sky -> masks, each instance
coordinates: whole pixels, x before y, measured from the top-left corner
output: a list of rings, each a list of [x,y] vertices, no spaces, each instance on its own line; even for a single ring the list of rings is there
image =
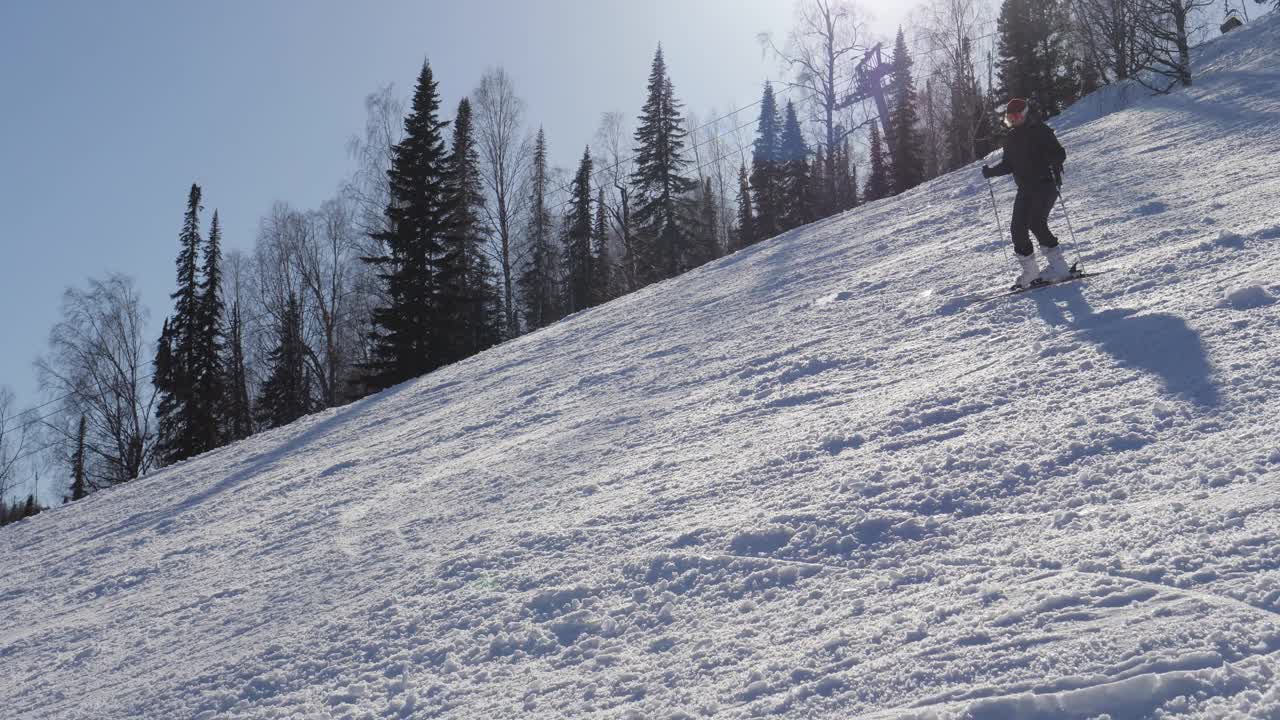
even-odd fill
[[[136,277],[155,332],[170,307],[178,233],[190,183],[204,188],[204,228],[216,208],[224,227],[224,250],[252,247],[259,220],[277,200],[310,209],[333,195],[353,167],[345,143],[364,126],[364,96],[390,82],[407,97],[424,59],[431,61],[449,116],[489,66],[504,65],[527,104],[527,119],[546,128],[553,163],[571,167],[591,140],[603,111],[639,114],[653,51],[661,41],[678,96],[699,116],[755,102],[763,80],[779,78],[781,70],[755,39],[762,30],[783,36],[792,20],[793,0],[495,0],[475,2],[384,0],[372,4],[325,0],[225,0],[218,2],[7,0],[0,5],[0,381],[15,390],[24,406],[40,401],[32,360],[43,350],[65,288],[116,271]],[[905,11],[905,3],[871,0],[860,3],[876,17],[876,29],[888,33]]]

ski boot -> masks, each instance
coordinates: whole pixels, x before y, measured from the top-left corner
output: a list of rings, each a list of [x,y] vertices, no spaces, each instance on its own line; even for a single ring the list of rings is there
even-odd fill
[[[1021,273],[1017,278],[1015,282],[1015,288],[1020,289],[1024,289],[1029,287],[1041,277],[1041,271],[1036,262],[1034,255],[1029,255],[1025,256],[1019,255],[1017,257],[1022,269]]]
[[[1054,247],[1041,249],[1048,263],[1046,267],[1039,275],[1039,280],[1046,283],[1054,283],[1069,279],[1072,275],[1072,271],[1065,261],[1060,245]]]

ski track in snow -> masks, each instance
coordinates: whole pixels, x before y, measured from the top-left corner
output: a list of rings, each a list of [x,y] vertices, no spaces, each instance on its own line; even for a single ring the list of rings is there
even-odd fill
[[[901,196],[822,221],[347,407],[333,409],[0,531],[0,552],[23,563],[0,580],[0,689],[7,718],[852,718],[1280,718],[1280,312],[1280,176],[1280,19],[1273,13],[1201,48],[1195,88],[1160,99],[1112,86],[1081,102],[1056,122],[1068,152],[1067,199],[1086,268],[1116,268],[1096,278],[978,305],[971,301],[1011,275],[996,244],[988,193],[975,165]],[[1006,218],[1012,186],[996,185]]]

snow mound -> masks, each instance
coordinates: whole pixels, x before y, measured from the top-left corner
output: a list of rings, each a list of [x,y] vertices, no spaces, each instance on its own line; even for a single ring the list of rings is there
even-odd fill
[[[1228,289],[1220,305],[1240,310],[1245,310],[1265,307],[1275,302],[1275,298],[1264,286],[1257,284],[1245,284]]]

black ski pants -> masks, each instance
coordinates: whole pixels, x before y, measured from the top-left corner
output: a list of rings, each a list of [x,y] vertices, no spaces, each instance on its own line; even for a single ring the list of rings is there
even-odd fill
[[[1030,240],[1030,234],[1034,234],[1040,246],[1045,249],[1056,247],[1059,243],[1048,226],[1048,218],[1058,196],[1057,188],[1051,183],[1038,183],[1033,186],[1019,187],[1013,207],[1011,229],[1015,252],[1021,256],[1030,256],[1035,252]]]

